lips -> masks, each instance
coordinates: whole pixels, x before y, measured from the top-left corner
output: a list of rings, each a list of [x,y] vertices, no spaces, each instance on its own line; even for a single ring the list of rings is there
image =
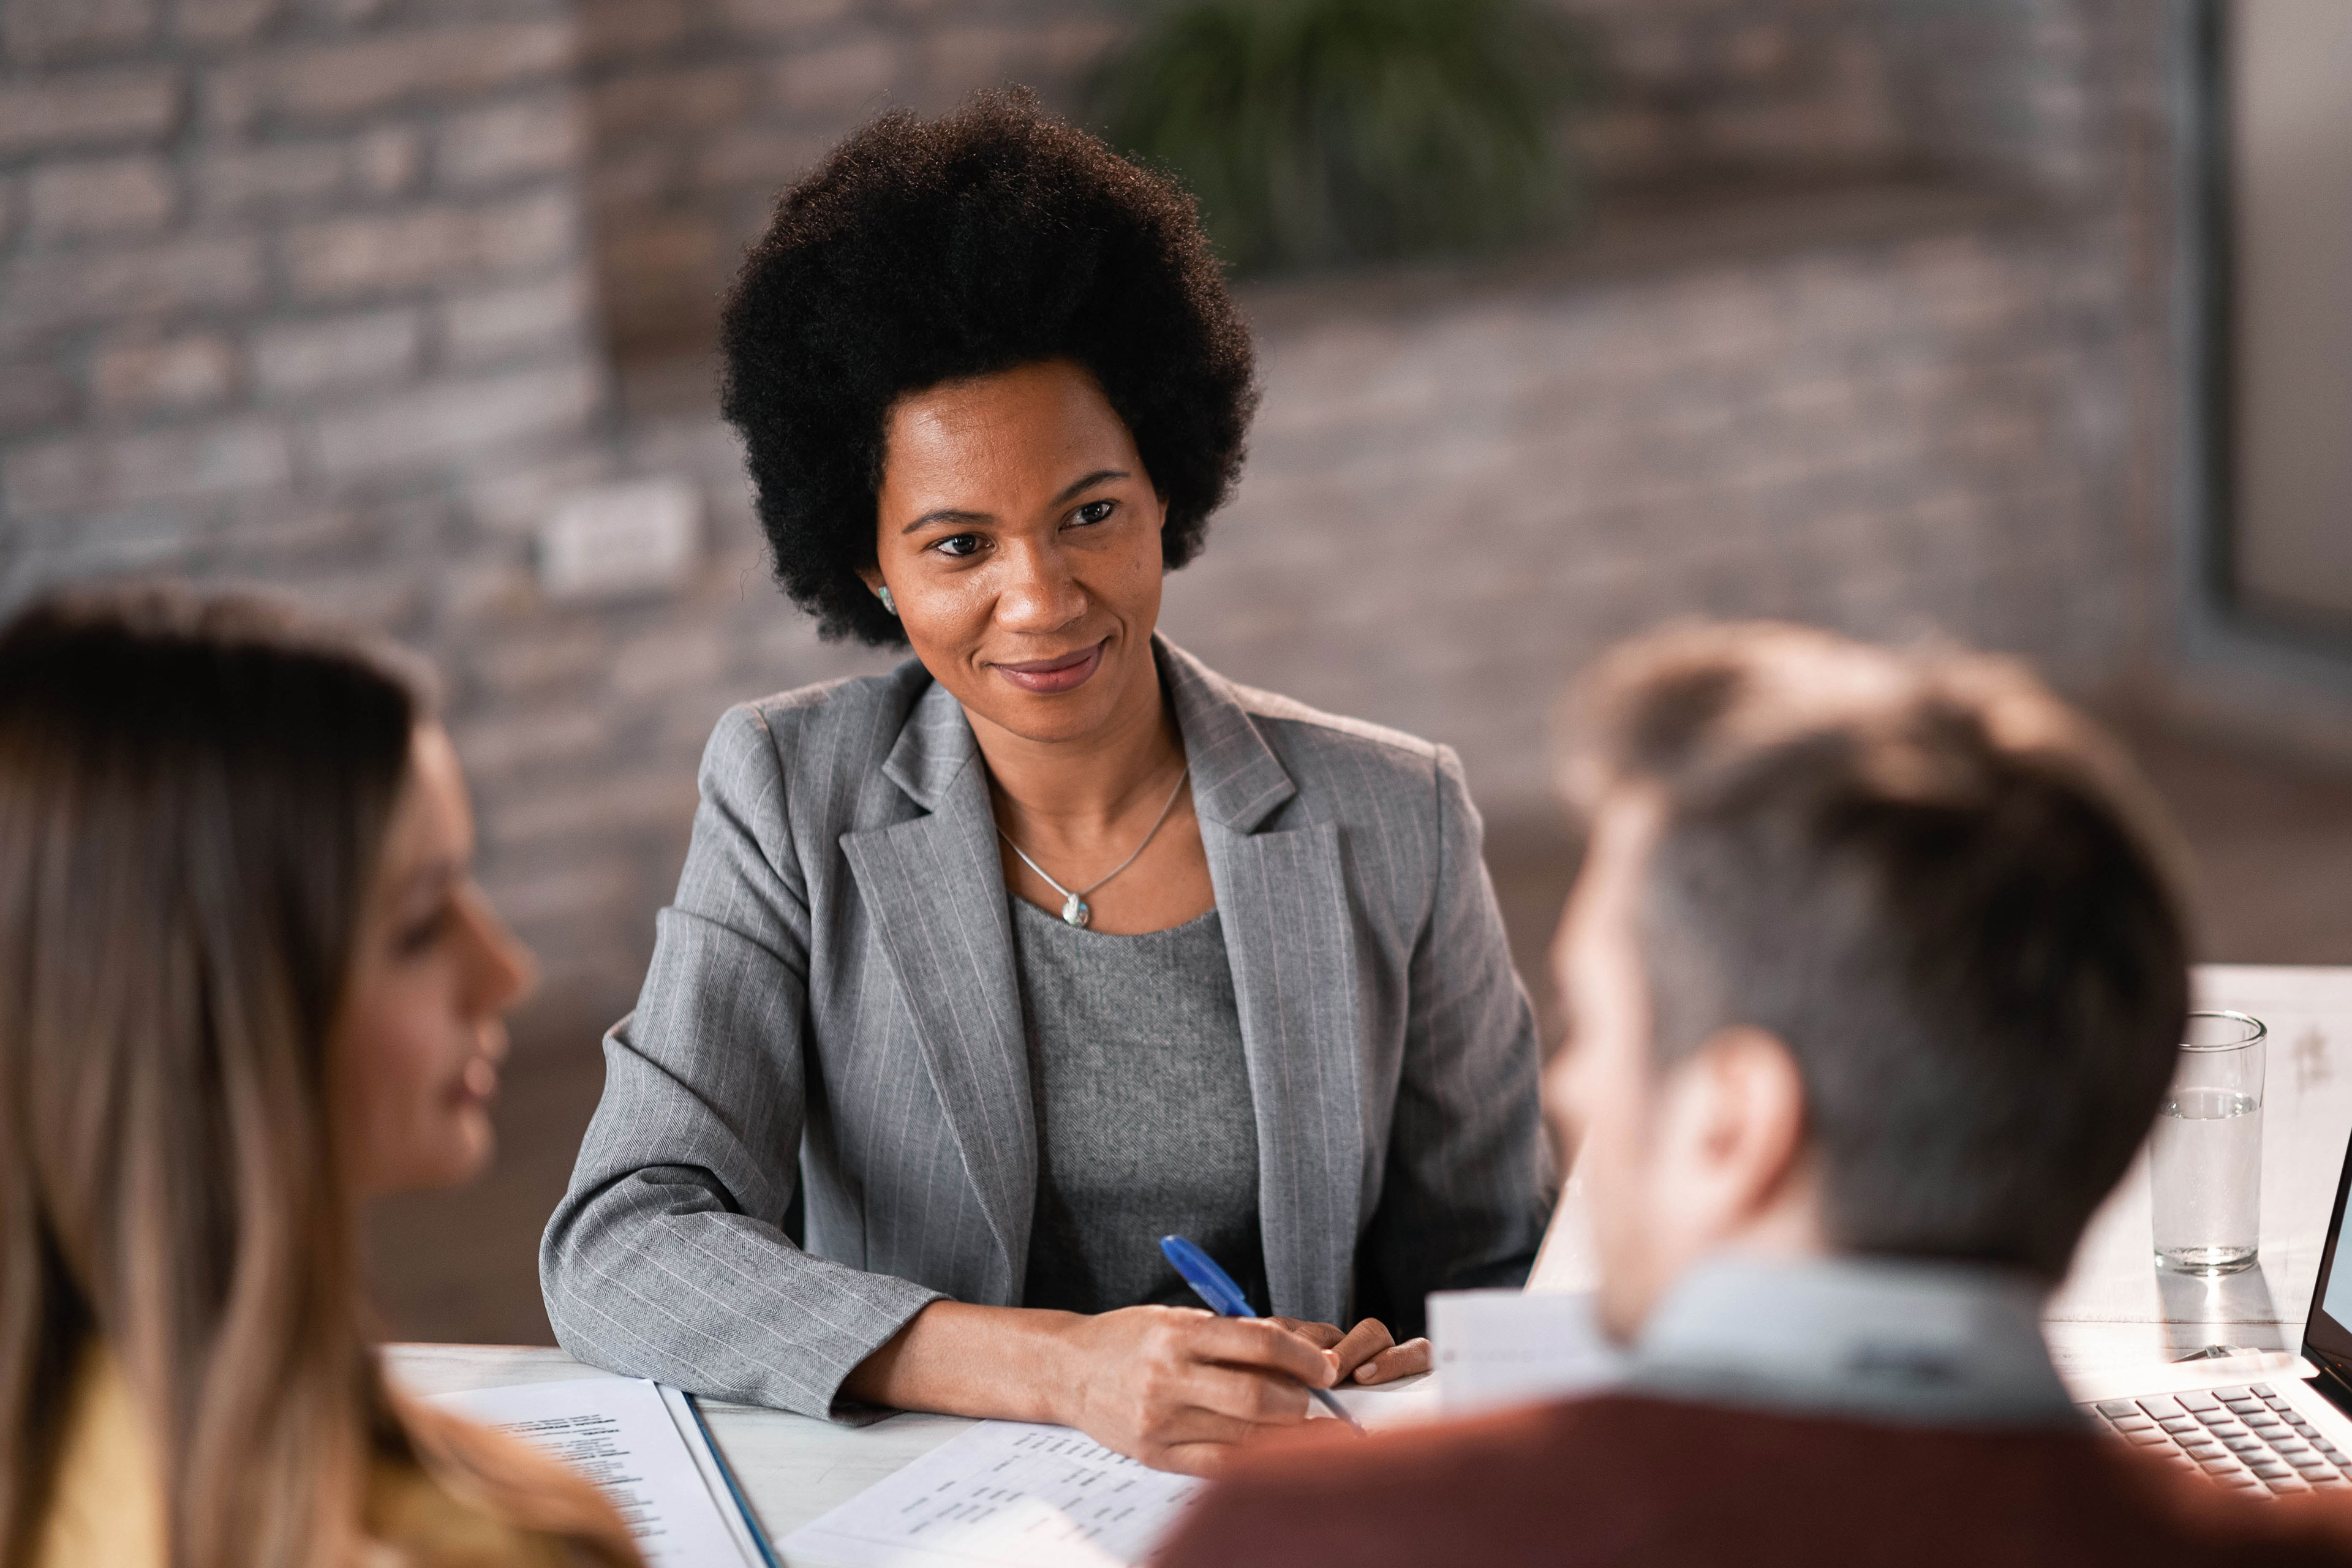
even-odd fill
[[[1097,669],[1107,643],[1108,638],[1071,653],[1046,659],[996,663],[991,666],[1000,676],[1024,691],[1039,694],[1055,694],[1068,691],[1084,683]]]
[[[499,1077],[496,1065],[488,1056],[478,1056],[468,1061],[449,1091],[451,1100],[457,1105],[487,1105],[496,1098],[499,1087]]]

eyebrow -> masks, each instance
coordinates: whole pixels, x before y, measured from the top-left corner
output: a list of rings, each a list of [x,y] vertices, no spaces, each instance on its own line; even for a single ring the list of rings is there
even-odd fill
[[[460,864],[455,857],[440,857],[414,869],[398,889],[396,898],[404,904],[428,894],[436,896],[460,879]]]
[[[923,514],[904,526],[901,531],[903,536],[930,525],[986,521],[992,514],[950,508],[935,510]],[[1059,506],[1088,489],[1108,481],[1132,478],[1128,470],[1107,468],[1093,471],[1066,487],[1053,499],[1049,505]]]

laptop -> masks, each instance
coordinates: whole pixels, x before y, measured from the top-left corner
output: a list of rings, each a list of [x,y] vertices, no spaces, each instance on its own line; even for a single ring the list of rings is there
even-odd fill
[[[2276,1354],[2189,1360],[2153,1372],[2147,1368],[2070,1376],[2067,1381],[2082,1407],[2101,1429],[2184,1471],[2195,1471],[2234,1489],[2263,1496],[2324,1490],[2352,1491],[2352,1258],[2340,1279],[2335,1270],[2352,1179],[2352,1148],[2347,1151],[2298,1357]]]

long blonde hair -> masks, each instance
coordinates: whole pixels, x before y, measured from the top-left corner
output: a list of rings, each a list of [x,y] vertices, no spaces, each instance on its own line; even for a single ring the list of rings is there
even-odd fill
[[[36,1548],[79,1366],[95,1343],[111,1349],[152,1436],[172,1568],[342,1568],[359,1554],[370,1470],[386,1460],[422,1466],[492,1515],[572,1539],[584,1561],[635,1562],[619,1521],[583,1482],[402,1402],[387,1386],[364,1335],[352,1201],[340,1173],[328,1043],[367,893],[426,703],[421,687],[381,656],[267,601],[153,588],[55,595],[0,630],[0,1563],[23,1564]]]

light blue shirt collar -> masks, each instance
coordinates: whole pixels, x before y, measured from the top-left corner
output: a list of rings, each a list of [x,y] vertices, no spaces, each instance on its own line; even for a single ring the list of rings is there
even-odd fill
[[[2040,1323],[2045,1287],[2022,1273],[1958,1263],[1848,1256],[1817,1260],[1717,1257],[1696,1266],[1671,1289],[1642,1330],[1632,1351],[1627,1383],[1640,1391],[1715,1404],[1922,1426],[2064,1426],[2080,1421],[2049,1359]]]

